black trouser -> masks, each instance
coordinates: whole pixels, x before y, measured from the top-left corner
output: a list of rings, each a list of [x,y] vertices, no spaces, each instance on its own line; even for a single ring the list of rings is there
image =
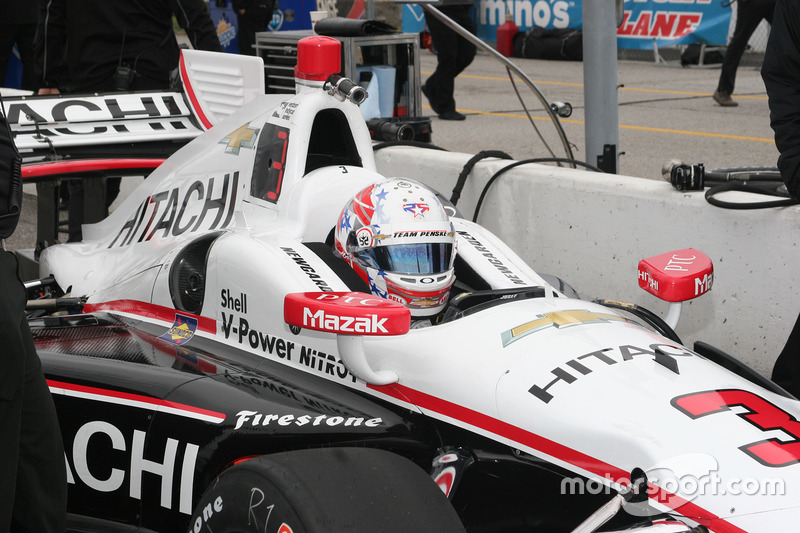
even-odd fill
[[[437,66],[434,72],[425,83],[426,93],[432,108],[438,114],[454,111],[456,106],[454,98],[454,80],[474,59],[476,52],[476,47],[447,26],[434,15],[426,14],[426,21],[437,57]],[[442,6],[438,8],[441,12],[472,33],[476,32],[474,23],[469,12],[471,6],[465,5],[456,6]]]
[[[65,529],[67,492],[66,468],[62,438],[52,397],[42,373],[41,364],[35,350],[24,312],[25,292],[17,276],[17,261],[13,254],[0,250],[0,346],[0,360],[2,367],[0,374],[0,532],[23,533],[63,533]]]
[[[21,89],[33,91],[38,90],[37,81],[36,62],[33,49],[36,24],[0,24],[0,86],[4,85],[8,65],[14,44],[17,45],[23,66],[21,84]]]
[[[799,315],[782,351],[779,355],[774,365],[771,379],[777,384],[798,398],[800,398],[800,317]]]
[[[775,0],[737,0],[736,4],[737,8],[737,18],[733,35],[725,53],[717,89],[720,93],[733,94],[736,74],[739,64],[750,38],[762,20],[767,20],[771,25],[775,6]]]
[[[82,240],[82,226],[85,220],[84,182],[79,179],[67,180],[67,187],[69,192],[68,209],[68,242],[78,242]],[[168,83],[162,81],[154,80],[141,76],[136,76],[130,87],[130,91],[143,91],[147,90],[158,91],[169,90]],[[120,190],[121,177],[105,178],[106,193],[104,201],[106,211],[117,197]],[[109,80],[103,84],[96,85],[90,89],[82,89],[76,93],[87,90],[103,93],[115,93],[115,80]],[[100,220],[89,220],[90,224]]]
[[[82,225],[86,221],[85,212],[85,199],[84,197],[85,189],[83,181],[79,179],[67,180],[67,189],[69,193],[68,206],[68,238],[67,242],[80,242],[82,239]],[[118,177],[114,178],[104,178],[106,191],[104,200],[105,204],[106,214],[108,209],[119,194],[121,182],[121,178]],[[89,223],[99,222],[99,220],[90,220]]]
[[[265,2],[264,5],[258,5],[247,8],[246,14],[241,14],[237,13],[238,30],[237,41],[240,54],[254,56],[258,55],[254,47],[255,43],[255,33],[267,31],[270,22],[272,18],[272,10]]]

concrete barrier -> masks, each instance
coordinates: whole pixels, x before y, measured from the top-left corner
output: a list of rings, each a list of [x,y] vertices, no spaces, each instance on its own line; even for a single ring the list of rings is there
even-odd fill
[[[700,339],[726,351],[768,376],[800,311],[800,280],[796,279],[800,262],[800,206],[745,211],[724,209],[707,204],[702,192],[681,193],[662,181],[560,168],[547,165],[526,164],[504,173],[490,188],[476,220],[507,242],[538,272],[557,275],[570,284],[586,299],[608,298],[637,303],[664,317],[668,305],[638,288],[637,267],[639,260],[681,248],[693,247],[707,254],[715,264],[714,285],[709,294],[684,304],[677,332],[687,346]],[[432,186],[449,198],[458,176],[471,155],[405,147],[391,147],[376,151],[377,168],[383,175],[413,178]],[[479,162],[471,173],[457,205],[465,218],[472,218],[477,200],[490,178],[510,161],[490,159]],[[728,193],[731,200],[756,198],[742,193]]]

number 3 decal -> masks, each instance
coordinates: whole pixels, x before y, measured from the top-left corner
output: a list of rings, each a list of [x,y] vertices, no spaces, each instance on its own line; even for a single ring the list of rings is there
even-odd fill
[[[781,430],[792,437],[782,442],[774,437],[738,447],[744,452],[764,465],[772,467],[782,467],[800,462],[800,422],[791,415],[758,395],[747,391],[734,389],[694,393],[673,398],[671,402],[674,407],[693,419],[727,411],[734,406],[742,406],[746,411],[736,415],[763,431]]]

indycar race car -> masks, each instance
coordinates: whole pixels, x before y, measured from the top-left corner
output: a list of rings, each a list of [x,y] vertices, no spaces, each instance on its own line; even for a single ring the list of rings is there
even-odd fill
[[[339,76],[339,41],[314,35],[299,42],[295,95],[259,95],[197,135],[160,165],[104,221],[84,227],[82,242],[48,246],[39,255],[40,279],[27,284],[32,294],[30,325],[57,408],[65,443],[71,527],[78,531],[309,532],[382,531],[734,533],[791,532],[800,520],[800,402],[710,346],[685,347],[674,333],[677,311],[662,320],[631,305],[581,300],[559,279],[536,273],[501,240],[448,205],[450,219],[428,237],[447,237],[456,242],[449,298],[381,297],[380,268],[359,274],[348,261],[348,248],[335,250],[345,206],[356,196],[363,211],[397,208],[377,201],[387,178],[377,173],[369,133],[358,105],[366,96],[362,88]],[[639,264],[639,285],[678,308],[681,302],[710,290],[714,267],[702,253],[691,248],[646,259]],[[398,227],[363,226],[355,239],[416,242],[422,237]],[[436,198],[401,205],[411,219],[432,213]],[[411,312],[429,307],[437,312],[419,327]],[[408,283],[433,284],[438,273],[416,273]],[[417,188],[423,185],[398,178],[399,187]]]

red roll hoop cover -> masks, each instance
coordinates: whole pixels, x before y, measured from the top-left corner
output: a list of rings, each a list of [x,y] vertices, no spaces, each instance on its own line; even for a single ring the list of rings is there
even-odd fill
[[[335,38],[324,36],[308,36],[299,41],[297,50],[298,60],[295,69],[295,77],[300,79],[314,81],[326,81],[331,74],[338,74],[341,70],[341,43]]]

